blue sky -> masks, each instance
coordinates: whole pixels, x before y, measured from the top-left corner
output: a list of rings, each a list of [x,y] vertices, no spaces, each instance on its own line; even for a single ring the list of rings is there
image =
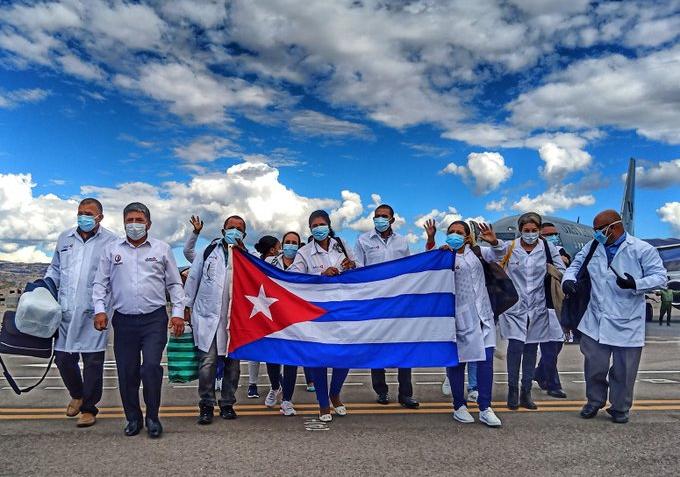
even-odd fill
[[[154,217],[153,233],[179,247],[189,231],[188,216],[199,212],[206,220],[205,237],[217,236],[222,219],[233,212],[243,215],[251,226],[250,243],[262,234],[305,229],[307,214],[319,206],[328,209],[340,234],[350,239],[371,227],[369,218],[376,201],[390,202],[399,214],[398,231],[409,236],[415,248],[422,247],[421,223],[430,216],[443,224],[455,218],[481,217],[490,221],[528,209],[589,223],[597,210],[620,207],[627,158],[639,158],[636,227],[640,237],[680,236],[680,43],[680,12],[672,2],[591,5],[588,1],[362,2],[142,2],[64,0],[59,2],[14,3],[0,6],[0,188],[0,260],[47,260],[59,231],[74,224],[76,200],[92,194],[104,201],[105,225],[120,231],[120,210],[130,200],[147,201]]]

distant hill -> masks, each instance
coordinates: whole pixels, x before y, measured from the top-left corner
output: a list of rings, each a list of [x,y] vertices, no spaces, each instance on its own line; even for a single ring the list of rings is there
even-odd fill
[[[24,263],[0,261],[0,289],[15,288],[23,288],[26,283],[43,277],[49,264],[43,263]]]

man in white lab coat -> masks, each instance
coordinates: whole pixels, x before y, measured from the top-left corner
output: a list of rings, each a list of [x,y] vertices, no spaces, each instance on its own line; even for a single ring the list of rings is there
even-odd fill
[[[88,427],[95,424],[98,411],[96,405],[101,398],[103,387],[103,368],[108,337],[108,332],[99,333],[92,325],[94,312],[92,296],[93,281],[102,253],[108,244],[117,239],[114,234],[100,225],[103,215],[102,205],[97,199],[87,198],[82,200],[78,206],[77,219],[77,227],[66,230],[59,236],[52,260],[45,277],[51,278],[58,287],[58,300],[62,309],[62,317],[55,345],[55,361],[64,383],[72,398],[67,407],[66,413],[70,418],[80,414],[77,423],[78,427]],[[83,363],[82,375],[79,365],[81,358]]]
[[[633,399],[633,391],[645,337],[645,293],[665,286],[667,273],[655,248],[625,232],[620,216],[616,211],[606,210],[596,216],[593,223],[595,240],[600,243],[587,266],[592,282],[590,301],[578,329],[583,334],[580,345],[584,358],[584,371],[586,383],[587,404],[582,409],[581,416],[586,419],[593,418],[606,403],[608,392],[611,405],[607,410],[615,423],[627,423]],[[578,254],[564,276],[562,284],[566,294],[576,293],[576,277],[591,247],[589,242]]]

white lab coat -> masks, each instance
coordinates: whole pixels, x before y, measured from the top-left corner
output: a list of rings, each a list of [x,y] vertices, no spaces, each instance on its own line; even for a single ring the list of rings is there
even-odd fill
[[[546,302],[544,283],[547,265],[544,244],[541,239],[532,252],[528,253],[521,247],[520,238],[516,238],[512,254],[508,261],[506,270],[514,285],[519,295],[519,301],[499,317],[499,325],[502,338],[519,340],[525,343],[537,343],[563,340],[563,331],[555,313],[548,313]],[[552,244],[548,244],[550,253],[555,267],[561,271],[565,272],[565,267],[557,250]],[[494,248],[498,260],[502,259],[512,242],[504,242],[502,247]]]
[[[203,352],[208,352],[213,341],[217,336],[217,354],[225,357],[227,353],[227,331],[228,322],[227,317],[230,292],[229,275],[231,264],[227,265],[226,252],[220,241],[204,261],[203,257],[204,251],[196,255],[184,288],[185,294],[185,306],[191,308],[191,322],[196,346]]]
[[[616,275],[609,267],[604,246],[598,246],[588,266],[592,284],[590,302],[579,326],[578,330],[602,344],[623,347],[643,347],[645,339],[645,293],[657,289],[665,287],[667,282],[667,272],[657,250],[649,244],[628,234],[612,260],[611,267],[623,277],[626,272],[635,279],[637,290],[621,289],[616,283]],[[577,255],[563,277],[563,281],[574,280],[591,246],[592,240]]]
[[[479,259],[467,244],[464,250],[462,254],[456,254],[455,265],[455,296],[456,342],[458,350],[459,362],[482,361],[486,360],[485,348],[496,346],[494,318],[486,285],[483,267]],[[496,254],[493,249],[486,247],[481,248],[482,255],[486,261],[491,262],[496,261]]]
[[[55,350],[71,353],[85,353],[105,351],[108,339],[108,330],[101,332],[96,330],[93,323],[94,309],[92,291],[95,274],[101,258],[108,244],[117,240],[116,235],[101,226],[94,235],[85,243],[75,228],[67,230],[59,236],[53,258],[45,276],[51,278],[58,287],[58,301],[62,309],[62,319],[60,323],[58,336],[55,343]],[[107,306],[107,312],[110,318],[111,312]]]
[[[192,231],[189,235],[185,244],[183,248],[183,253],[185,257],[189,263],[193,263],[196,255],[195,249],[197,241],[200,235]]]
[[[299,249],[293,263],[288,270],[290,272],[304,273],[314,275],[321,275],[323,271],[330,267],[335,267],[342,272],[342,268],[341,264],[346,257],[338,245],[335,238],[331,238],[328,252],[325,250],[315,241],[306,244]],[[355,261],[354,255],[351,249],[345,241],[343,241],[348,257],[351,261]]]

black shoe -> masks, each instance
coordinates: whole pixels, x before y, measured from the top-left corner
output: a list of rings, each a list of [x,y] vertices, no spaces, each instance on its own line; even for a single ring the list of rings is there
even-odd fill
[[[561,389],[556,389],[558,390],[548,390],[547,393],[551,397],[563,399],[567,398],[567,396],[565,392]]]
[[[519,397],[519,391],[518,387],[514,386],[510,386],[508,389],[507,404],[508,409],[517,410],[519,407],[518,401]]]
[[[128,436],[134,436],[140,433],[140,432],[143,427],[143,425],[141,421],[135,420],[133,421],[128,421],[128,422],[124,430],[125,435]]]
[[[530,410],[535,410],[539,407],[533,402],[530,389],[528,390],[522,389],[520,396],[520,406]]]
[[[580,416],[585,419],[590,419],[595,417],[598,413],[600,408],[593,406],[590,404],[585,404],[580,412]]]
[[[534,378],[534,380],[538,385],[541,390],[547,390],[547,384],[544,380],[540,380],[536,378]]]
[[[214,406],[212,405],[203,404],[199,406],[199,417],[197,421],[198,425],[206,425],[211,424],[213,420],[214,410]]]
[[[616,423],[621,424],[627,423],[629,420],[629,416],[627,412],[623,412],[614,410],[611,407],[605,410],[611,416],[612,420],[612,422]]]
[[[220,417],[227,420],[232,420],[237,418],[237,415],[235,411],[231,405],[225,405],[220,407]]]
[[[389,404],[389,396],[386,392],[385,394],[378,394],[376,401],[378,404],[385,405]]]
[[[419,406],[419,402],[410,396],[401,396],[403,397],[399,397],[399,403],[404,407],[410,409],[417,409]]]
[[[149,437],[154,439],[156,438],[160,438],[162,434],[163,430],[162,426],[159,420],[154,420],[147,417],[146,422],[147,432]]]

